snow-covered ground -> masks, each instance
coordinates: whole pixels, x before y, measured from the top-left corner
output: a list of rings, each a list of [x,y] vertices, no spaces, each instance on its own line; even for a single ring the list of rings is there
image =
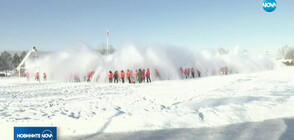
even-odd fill
[[[220,138],[230,138],[234,139],[239,138],[250,138],[251,132],[260,130],[261,135],[269,135],[268,138],[279,139],[284,132],[288,131],[286,123],[276,118],[290,118],[294,117],[294,67],[288,67],[283,69],[246,74],[237,74],[225,76],[214,76],[191,80],[163,81],[156,81],[150,84],[145,83],[132,85],[126,84],[77,83],[68,83],[49,81],[40,83],[32,81],[28,82],[24,79],[9,78],[7,79],[0,79],[0,137],[7,139],[13,139],[13,126],[58,126],[58,137],[64,139],[95,139],[102,138],[107,139],[108,133],[110,138],[118,139],[122,138],[129,139],[137,139],[130,137],[119,137],[122,136],[149,136],[140,138],[153,138],[149,135],[155,135],[155,138],[181,139],[186,137],[192,139],[196,139],[190,135],[207,139],[218,138],[212,136],[227,135]],[[278,133],[272,129],[276,125],[270,125],[280,121],[283,123],[276,123],[281,126]],[[229,137],[231,135],[222,128],[231,128],[227,131],[233,131],[233,136],[239,135],[245,137]],[[264,125],[260,121],[275,119]],[[181,133],[173,138],[170,134]],[[240,126],[248,126],[241,130]],[[268,132],[263,130],[268,128]],[[199,133],[193,132],[199,130]]]
[[[234,124],[222,126],[212,127],[190,128],[182,128],[168,129],[145,131],[130,132],[116,133],[111,133],[95,134],[86,136],[82,136],[65,138],[60,138],[63,140],[79,139],[80,140],[86,139],[87,140],[91,139],[96,140],[121,140],[119,139],[128,140],[161,140],[166,139],[171,140],[169,139],[176,140],[278,140],[276,139],[283,140],[294,140],[294,118],[282,118],[284,119],[278,118],[280,119],[275,119],[258,122],[250,122]]]

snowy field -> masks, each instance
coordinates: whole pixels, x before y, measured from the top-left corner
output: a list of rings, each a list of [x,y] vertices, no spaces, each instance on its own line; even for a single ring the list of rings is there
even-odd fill
[[[33,81],[27,82],[26,79],[8,78],[0,79],[0,137],[6,139],[13,139],[13,126],[57,126],[59,139],[187,139],[264,139],[294,139],[291,130],[293,133],[294,101],[294,67],[288,67],[279,70],[267,71],[245,74],[237,74],[225,76],[214,76],[191,80],[157,81],[150,84],[145,83],[132,85],[126,84],[77,83],[68,83],[51,81],[38,83]]]

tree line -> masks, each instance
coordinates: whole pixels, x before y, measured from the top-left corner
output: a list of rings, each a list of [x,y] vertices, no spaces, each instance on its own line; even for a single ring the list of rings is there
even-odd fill
[[[294,48],[292,47],[287,46],[289,45],[285,45],[285,46],[281,48],[278,50],[278,54],[277,54],[279,58],[284,59],[294,59]]]
[[[287,65],[294,65],[294,48],[292,47],[287,46],[289,45],[285,45],[285,46],[279,49],[277,54],[277,58],[280,59],[285,59],[292,60],[292,62],[283,62]]]
[[[26,55],[26,53],[24,50],[20,55],[16,53],[12,56],[12,54],[7,51],[3,51],[0,55],[0,71],[7,71],[5,72],[15,69],[20,63]],[[107,48],[106,44],[102,44],[98,47],[97,52],[103,55],[107,55]],[[111,45],[109,45],[108,55],[109,54],[113,54],[115,51],[114,47]]]
[[[0,71],[7,71],[5,72],[12,70],[17,67],[26,55],[26,53],[24,50],[19,56],[16,52],[12,57],[11,53],[7,52],[8,51],[3,51],[0,55]]]

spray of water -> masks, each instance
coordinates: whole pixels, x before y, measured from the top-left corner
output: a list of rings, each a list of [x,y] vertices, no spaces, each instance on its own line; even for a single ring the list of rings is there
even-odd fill
[[[100,82],[107,82],[107,75],[109,70],[113,71],[130,70],[135,71],[135,69],[145,69],[149,68],[151,71],[151,78],[155,79],[155,68],[160,72],[160,78],[164,80],[171,79],[180,79],[179,68],[194,68],[195,70],[199,69],[202,76],[218,75],[220,73],[220,69],[225,66],[229,68],[229,73],[243,73],[274,69],[280,66],[270,58],[264,55],[256,56],[245,54],[241,54],[238,52],[238,48],[228,54],[220,55],[217,51],[211,50],[204,50],[199,52],[195,52],[175,47],[153,46],[140,49],[134,45],[127,45],[118,50],[114,54],[108,55],[101,55],[96,52],[85,45],[81,45],[81,46],[58,52],[55,52],[39,58],[37,61],[30,60],[26,63],[27,71],[31,73],[41,72],[40,73],[46,72],[48,76],[48,79],[58,80],[63,81],[71,79],[73,75],[78,74],[81,80],[85,80],[87,73],[94,71],[95,73],[91,81]]]

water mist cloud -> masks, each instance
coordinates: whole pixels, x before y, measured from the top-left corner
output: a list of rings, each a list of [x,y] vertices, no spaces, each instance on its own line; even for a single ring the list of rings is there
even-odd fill
[[[114,54],[108,55],[104,55],[98,54],[95,50],[91,49],[85,45],[81,45],[81,46],[58,52],[55,52],[39,58],[37,61],[30,60],[26,63],[27,71],[31,73],[41,72],[40,73],[46,72],[49,79],[59,80],[63,81],[70,76],[78,73],[81,79],[85,79],[86,74],[92,71],[95,71],[94,78],[97,82],[107,82],[107,75],[109,70],[118,71],[130,69],[134,72],[137,68],[145,69],[149,68],[151,71],[151,77],[155,78],[155,68],[160,72],[161,78],[165,80],[170,79],[179,79],[179,67],[199,69],[203,76],[209,76],[215,74],[219,74],[221,67],[227,66],[230,73],[243,73],[274,69],[279,67],[280,65],[267,56],[263,55],[257,56],[252,56],[248,54],[240,54],[236,50],[224,55],[220,55],[216,50],[203,50],[199,52],[194,52],[184,49],[174,47],[156,46],[152,46],[140,49],[134,45],[127,45],[118,50]]]

